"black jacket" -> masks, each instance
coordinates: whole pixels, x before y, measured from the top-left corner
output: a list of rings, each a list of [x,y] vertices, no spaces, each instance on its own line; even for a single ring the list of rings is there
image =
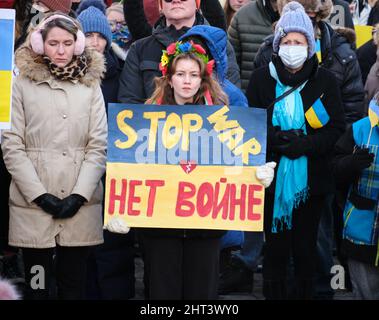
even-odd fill
[[[157,23],[152,35],[143,39],[138,40],[131,45],[120,80],[120,85],[118,97],[120,102],[127,103],[144,103],[146,99],[150,97],[154,90],[154,78],[161,75],[159,68],[162,52],[168,45],[176,41],[190,29],[185,27],[177,31],[174,26],[166,27],[165,20],[163,16]],[[237,64],[232,46],[228,43],[227,51],[228,59],[228,67],[227,78],[233,83],[238,86],[240,81],[239,74],[239,69]],[[204,18],[199,14],[197,14],[196,25],[206,24]]]
[[[106,62],[106,72],[102,81],[101,86],[102,91],[104,98],[105,103],[107,112],[108,114],[108,103],[117,103],[118,101],[117,94],[118,96],[119,83],[119,79],[122,69],[122,65],[112,49],[107,50],[104,54]]]
[[[319,129],[313,129],[305,119],[307,136],[306,139],[307,150],[304,154],[308,157],[308,183],[310,195],[323,195],[333,191],[334,183],[332,178],[330,165],[331,157],[330,155],[337,140],[343,132],[345,127],[340,94],[335,78],[331,72],[319,66],[315,54],[312,59],[307,61],[307,69],[313,71],[309,71],[308,81],[300,93],[303,101],[304,113],[309,109],[318,98],[320,98],[330,118],[329,122],[323,127]],[[270,76],[269,66],[265,66],[253,71],[248,87],[247,94],[249,105],[260,108],[266,108],[275,100],[276,80]],[[274,58],[275,64],[281,82],[291,86],[304,82],[297,80],[305,68],[294,75],[285,70],[281,61],[279,58]],[[272,151],[273,141],[268,133],[267,144],[267,151],[266,161],[279,161],[281,156]],[[272,130],[272,116],[273,108],[269,108],[267,115],[267,121],[268,131]],[[267,192],[274,192],[275,186],[274,180]],[[287,76],[293,83],[286,82]],[[283,73],[286,77],[282,77]]]
[[[345,117],[346,123],[350,124],[360,119],[364,116],[364,89],[362,81],[360,69],[355,51],[354,52],[353,46],[346,37],[351,34],[345,28],[345,37],[332,29],[328,23],[322,21],[318,24],[321,31],[321,42],[322,62],[321,66],[329,70],[335,75],[338,86],[341,91],[342,102],[345,113]],[[271,61],[273,51],[272,47],[273,35],[267,37],[258,52],[254,64],[254,68],[258,68],[267,64]]]
[[[133,40],[137,40],[151,35],[153,30],[153,29],[147,20],[144,12],[143,1],[141,0],[125,0],[123,4],[125,20],[131,33]],[[201,10],[205,18],[206,18],[210,25],[226,30],[226,21],[224,12],[222,6],[218,0],[202,0],[201,3]]]

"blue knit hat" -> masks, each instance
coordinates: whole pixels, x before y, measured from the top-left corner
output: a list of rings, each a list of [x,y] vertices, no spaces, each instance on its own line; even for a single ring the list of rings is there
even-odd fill
[[[306,37],[308,44],[308,58],[312,57],[315,52],[315,40],[314,29],[312,23],[310,19],[306,13],[303,6],[297,2],[293,1],[284,6],[281,17],[277,23],[275,29],[273,44],[273,48],[274,52],[278,53],[281,39],[291,32],[297,32],[302,33]]]
[[[107,43],[106,51],[110,48],[112,41],[112,34],[111,29],[105,14],[106,10],[105,3],[101,0],[83,0],[80,4],[76,12],[78,15],[77,20],[81,23],[84,33],[96,32],[102,35],[106,39]]]

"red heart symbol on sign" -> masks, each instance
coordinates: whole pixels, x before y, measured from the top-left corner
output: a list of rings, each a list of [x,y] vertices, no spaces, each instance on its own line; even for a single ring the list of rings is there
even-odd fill
[[[184,172],[187,174],[191,173],[196,167],[197,165],[195,161],[187,161],[181,160],[180,163],[180,165]]]

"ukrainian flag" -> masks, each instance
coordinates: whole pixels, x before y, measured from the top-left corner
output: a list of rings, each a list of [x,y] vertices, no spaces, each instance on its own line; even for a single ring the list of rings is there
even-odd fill
[[[379,122],[379,107],[374,98],[370,102],[369,107],[368,114],[371,125],[371,127],[375,127]]]
[[[318,98],[312,106],[306,111],[305,116],[310,126],[314,129],[318,129],[326,125],[330,118],[320,98]]]
[[[317,58],[318,58],[319,64],[321,64],[322,60],[321,43],[320,39],[316,39],[315,44],[315,50]]]
[[[15,15],[15,11],[7,9],[0,9],[0,83],[0,129],[6,129],[10,128],[11,116],[11,91],[12,87],[13,65],[13,51]]]

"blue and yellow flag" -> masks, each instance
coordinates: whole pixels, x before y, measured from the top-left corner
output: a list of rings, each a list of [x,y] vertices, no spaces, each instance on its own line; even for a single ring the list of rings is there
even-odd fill
[[[13,65],[13,52],[15,16],[15,10],[5,9],[0,9],[0,83],[0,129],[9,129],[11,120],[11,91],[12,87]]]
[[[315,49],[316,55],[318,59],[319,64],[323,63],[322,62],[322,56],[321,47],[321,43],[320,39],[316,39],[315,45]]]
[[[374,98],[370,102],[369,107],[368,114],[371,125],[371,127],[375,127],[379,122],[379,107]]]
[[[305,116],[310,126],[314,129],[318,129],[326,125],[330,119],[328,114],[320,98],[318,98],[312,106],[306,111]]]

